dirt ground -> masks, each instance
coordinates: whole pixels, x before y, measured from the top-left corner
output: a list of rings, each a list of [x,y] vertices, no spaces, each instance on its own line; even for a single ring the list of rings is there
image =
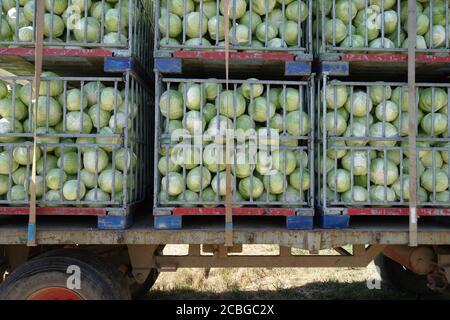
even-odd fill
[[[399,291],[384,283],[380,285],[381,289],[368,289],[367,282],[369,278],[369,283],[378,283],[379,277],[373,263],[366,268],[236,268],[232,269],[214,268],[209,270],[203,269],[180,269],[175,272],[162,273],[146,298],[151,299],[448,299],[448,296],[434,294],[419,296]],[[244,252],[251,250],[252,254],[277,254],[276,247],[272,246],[244,246]],[[187,253],[187,246],[168,246],[164,251],[173,254]],[[336,254],[332,251],[321,251],[321,254]],[[301,250],[297,250],[296,254],[308,254]]]

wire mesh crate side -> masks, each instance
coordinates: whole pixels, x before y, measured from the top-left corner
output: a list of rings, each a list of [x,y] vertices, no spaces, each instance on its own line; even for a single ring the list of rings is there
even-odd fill
[[[130,31],[130,39],[132,39],[132,45],[130,45],[131,53],[132,54],[138,57],[141,63],[150,74],[153,68],[153,62],[151,49],[154,42],[153,1],[145,0],[136,0],[138,5],[134,6],[134,16],[136,17],[134,20],[134,29]],[[131,13],[130,18],[131,20]]]
[[[338,141],[351,140],[358,142],[386,141],[407,140],[408,133],[408,91],[406,83],[398,82],[356,82],[332,80],[327,79],[327,85],[321,88],[322,94],[318,96],[320,100],[317,105],[320,120],[318,122],[319,130],[326,129],[326,136]],[[448,124],[448,112],[450,92],[450,85],[445,83],[417,83],[416,89],[418,117],[417,128],[419,133],[417,141],[425,141],[429,140],[445,142],[450,140]]]
[[[229,7],[230,49],[249,52],[287,52],[295,54],[312,54],[312,0],[289,2],[282,0],[277,2],[271,1],[264,4],[246,0],[232,0]],[[155,52],[186,50],[197,51],[224,51],[224,2],[219,0],[211,1],[201,1],[194,3],[188,0],[183,0],[182,6],[177,7],[168,1],[155,0],[155,43],[154,48]]]
[[[139,186],[139,189],[135,188],[131,188],[129,198],[132,200],[145,199],[147,195],[151,194],[149,189],[152,176],[152,166],[150,144],[153,138],[152,131],[153,126],[152,121],[151,112],[153,112],[153,94],[141,80],[128,73],[126,76],[127,89],[125,90],[130,102],[128,112],[134,115],[127,131],[124,130],[124,144],[125,148],[130,150],[132,154],[136,154],[137,158],[140,163],[134,172],[132,167],[129,169],[134,178],[134,184]]]
[[[318,133],[316,137],[318,145],[315,168],[317,180],[318,203],[322,208],[377,206],[408,206],[409,190],[405,186],[409,187],[408,174],[410,160],[408,146],[408,120],[406,83],[374,82],[356,82],[331,80],[325,75],[318,83],[319,94],[316,103]],[[444,83],[416,83],[419,134],[417,138],[418,157],[415,161],[418,174],[418,202],[421,207],[440,207],[449,205],[448,194],[448,156],[449,148],[448,127],[449,85]],[[360,87],[365,97],[360,99],[358,108],[364,112],[362,123],[355,121],[352,94]],[[346,124],[345,130],[337,131],[336,117],[346,118],[340,110],[348,111],[347,118],[342,121]],[[372,109],[367,107],[368,100],[377,99],[378,105]],[[395,134],[387,135],[389,124],[395,129]],[[369,120],[370,112],[375,112],[378,107],[378,114],[371,115],[373,122]],[[375,132],[371,129],[378,124],[382,124]],[[331,113],[331,121],[322,115]],[[390,110],[387,106],[390,101],[391,105]]]
[[[239,206],[278,206],[309,207],[313,205],[314,178],[310,171],[313,161],[313,115],[311,102],[314,95],[314,88],[311,81],[296,82],[292,81],[267,81],[254,79],[229,81],[227,89],[225,80],[213,79],[188,79],[162,78],[156,74],[155,107],[157,113],[155,123],[155,154],[155,207],[172,206],[219,206],[224,204],[225,172],[226,165],[225,152],[225,141],[227,134],[232,139],[231,164],[234,203]],[[265,160],[269,161],[266,168]],[[165,197],[166,194],[175,196]]]
[[[0,102],[0,142],[10,152],[15,166],[6,172],[10,180],[19,165],[25,167],[26,177],[30,176],[31,165],[30,152],[33,146],[33,133],[36,133],[37,150],[38,161],[45,167],[48,157],[53,169],[67,165],[67,170],[54,173],[72,181],[67,189],[76,190],[76,196],[62,196],[62,180],[59,185],[59,199],[54,189],[49,190],[51,201],[45,198],[39,199],[38,203],[45,205],[91,205],[100,192],[103,201],[95,201],[95,205],[127,207],[131,204],[142,201],[146,198],[150,179],[147,169],[149,162],[149,137],[145,127],[149,120],[151,94],[143,82],[128,71],[123,78],[105,77],[59,77],[53,74],[47,74],[42,78],[36,129],[28,119],[33,119],[36,109],[31,88],[34,77],[0,76],[0,86],[2,98]],[[46,185],[46,173],[44,169],[40,178],[43,190],[48,191]],[[99,189],[99,177],[103,182],[103,188]],[[108,187],[110,198],[105,200],[108,194]],[[97,167],[100,160],[102,167]],[[110,182],[109,188],[105,180]],[[85,180],[91,182],[83,184]]]
[[[408,164],[410,160],[407,148],[403,147],[378,147],[362,146],[354,147],[341,146],[328,148],[326,152],[334,154],[332,161],[326,163],[327,169],[322,169],[322,157],[318,158],[317,168],[319,185],[318,190],[320,206],[324,208],[339,207],[362,207],[366,206],[381,207],[390,206],[403,207],[408,206],[409,194],[409,171]],[[418,174],[417,179],[418,190],[417,188],[418,203],[419,207],[447,207],[450,202],[448,187],[449,183],[449,175],[448,164],[442,158],[448,159],[449,147],[432,146],[430,147],[418,147],[419,157],[415,160]]]
[[[119,55],[131,57],[133,55],[138,57],[144,66],[150,67],[150,48],[152,41],[150,18],[152,13],[150,0],[119,0],[113,3],[103,0],[99,1],[71,0],[64,2],[53,0],[49,0],[45,2],[44,31],[44,46],[49,48],[64,49],[103,49],[115,51]],[[0,45],[13,48],[24,47],[33,47],[35,43],[35,35],[34,30],[36,23],[35,1],[31,0],[22,5],[23,1],[6,1],[2,3],[2,19],[0,19]]]
[[[314,25],[316,37],[315,50],[318,54],[333,53],[406,53],[408,46],[408,37],[407,30],[408,12],[407,1],[397,0],[372,2],[368,0],[356,2],[351,0],[319,0],[315,8],[315,20]],[[417,26],[416,47],[419,54],[446,55],[450,54],[449,31],[449,0],[441,1],[417,2]]]

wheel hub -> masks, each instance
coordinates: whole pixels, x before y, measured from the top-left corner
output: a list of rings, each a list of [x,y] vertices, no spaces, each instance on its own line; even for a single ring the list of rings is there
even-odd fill
[[[82,300],[82,298],[79,294],[72,290],[62,287],[47,287],[49,288],[44,288],[37,291],[30,295],[27,299],[30,300]]]

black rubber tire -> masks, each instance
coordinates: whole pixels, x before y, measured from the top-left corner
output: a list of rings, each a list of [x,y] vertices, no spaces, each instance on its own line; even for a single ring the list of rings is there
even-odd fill
[[[374,261],[375,264],[379,269],[380,276],[383,282],[392,285],[394,288],[418,295],[426,295],[433,294],[433,292],[427,285],[427,277],[423,275],[416,274],[397,262],[387,257],[382,254],[379,254]]]
[[[151,269],[151,270],[147,278],[144,282],[144,283],[140,284],[136,282],[131,283],[129,287],[131,292],[132,299],[139,299],[145,296],[152,287],[156,281],[160,273],[157,269]]]
[[[144,282],[145,283],[140,284],[134,281],[134,277],[130,274],[130,280],[129,286],[132,298],[135,299],[139,299],[144,297],[152,287],[157,280],[160,274],[160,272],[156,269],[151,269],[151,270],[147,278]],[[156,253],[161,254],[163,252],[165,245],[161,245],[157,248]]]
[[[54,252],[43,255],[29,261],[16,269],[0,286],[0,300],[22,300],[26,299],[39,290],[50,287],[61,287],[66,288],[66,282],[69,276],[66,272],[69,265],[78,265],[81,270],[81,288],[72,290],[85,300],[117,300],[130,298],[128,290],[123,290],[123,286],[116,276],[110,276],[114,273],[111,268],[102,264],[83,252],[68,252],[68,250],[57,250],[59,253]]]
[[[94,253],[90,251],[83,249],[54,249],[56,250],[49,251],[39,256],[39,257],[56,256],[66,257],[70,257],[82,260],[92,266],[104,275],[106,280],[108,281],[110,285],[116,292],[120,293],[119,299],[124,300],[131,300],[131,295],[124,275],[117,271],[116,267],[103,258],[99,257]]]

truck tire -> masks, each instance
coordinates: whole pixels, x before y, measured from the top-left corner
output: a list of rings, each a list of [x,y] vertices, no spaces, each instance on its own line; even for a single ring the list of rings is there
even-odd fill
[[[93,252],[83,249],[67,248],[62,249],[57,249],[50,251],[48,251],[38,257],[58,256],[63,257],[69,257],[81,260],[90,265],[104,275],[109,284],[113,289],[116,292],[121,294],[118,299],[125,300],[130,300],[131,296],[130,291],[126,282],[125,276],[119,272],[117,270],[115,266],[104,259],[98,256]]]
[[[387,257],[382,254],[380,254],[375,258],[374,263],[378,268],[380,276],[383,282],[391,284],[395,288],[411,293],[419,295],[432,294],[433,292],[427,285],[427,277],[423,275],[416,274],[397,262]]]
[[[152,287],[156,281],[159,275],[159,271],[156,269],[151,269],[151,270],[147,278],[144,282],[144,283],[140,284],[136,282],[131,282],[130,287],[131,295],[133,299],[139,299],[146,295]]]
[[[123,290],[118,290],[117,285],[113,285],[113,280],[108,273],[102,272],[105,270],[96,268],[95,265],[88,263],[86,258],[78,258],[69,256],[50,255],[46,256],[38,257],[27,262],[15,270],[0,286],[0,300],[106,300],[116,300],[125,298]],[[69,289],[67,285],[68,278],[71,274],[67,274],[68,267],[74,265],[80,267],[80,287]]]
[[[130,272],[129,277],[129,286],[132,298],[137,299],[143,298],[149,291],[152,287],[158,278],[160,273],[157,269],[151,269],[151,270],[145,281],[141,284],[138,284]],[[160,245],[155,252],[161,255],[164,249],[165,245]],[[128,258],[129,265],[131,269],[131,263]],[[128,257],[128,251],[127,254]]]

